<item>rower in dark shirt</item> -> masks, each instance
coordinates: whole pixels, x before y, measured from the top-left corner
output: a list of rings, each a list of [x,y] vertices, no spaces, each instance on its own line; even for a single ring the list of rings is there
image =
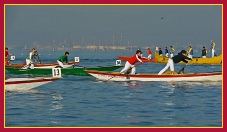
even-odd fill
[[[178,62],[182,61],[186,63],[187,63],[189,62],[185,59],[192,60],[192,59],[187,57],[186,55],[186,51],[184,50],[183,50],[179,53],[177,53],[179,54],[173,57],[174,58],[169,58],[169,59],[166,66],[157,74],[160,75],[161,75],[170,67],[171,72],[174,72],[174,63],[180,63]]]

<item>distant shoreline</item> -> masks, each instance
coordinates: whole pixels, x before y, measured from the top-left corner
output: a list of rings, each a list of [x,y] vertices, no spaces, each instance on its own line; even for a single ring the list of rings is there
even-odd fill
[[[100,45],[100,46],[95,45],[91,45],[83,46],[78,45],[70,47],[52,47],[48,46],[44,47],[38,46],[31,46],[27,48],[22,48],[18,46],[14,45],[13,46],[9,45],[10,46],[6,46],[10,49],[8,50],[28,50],[34,48],[38,50],[57,51],[64,51],[81,50],[88,50],[95,51],[93,50],[106,51],[112,50],[129,51],[133,51],[137,49],[146,50],[149,48],[153,50],[151,51],[155,51],[156,47],[159,47],[157,46],[104,46]],[[200,49],[196,47],[200,47],[201,46],[197,46],[194,48],[193,46],[193,51],[196,52],[201,52],[202,48],[202,45]],[[179,51],[183,49],[187,50],[186,47],[187,46],[180,46],[175,48],[176,51],[180,50]],[[220,51],[222,50],[221,48],[217,48],[216,51]],[[164,50],[164,48],[162,45],[162,50]],[[208,50],[209,52],[209,48],[205,48]]]

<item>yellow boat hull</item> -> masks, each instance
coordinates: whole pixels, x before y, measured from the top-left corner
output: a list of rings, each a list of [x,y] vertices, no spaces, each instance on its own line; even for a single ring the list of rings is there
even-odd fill
[[[219,56],[212,58],[193,58],[191,62],[189,59],[189,63],[192,64],[222,64],[222,54],[219,55]],[[169,58],[164,56],[160,56],[156,51],[155,53],[155,59],[158,61],[155,63],[167,63],[167,62]],[[180,63],[185,63],[181,61]]]

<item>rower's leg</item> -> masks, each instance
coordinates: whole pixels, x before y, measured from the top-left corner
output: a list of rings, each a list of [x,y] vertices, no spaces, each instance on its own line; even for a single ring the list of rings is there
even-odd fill
[[[125,64],[124,68],[119,72],[123,74],[128,71],[129,68],[130,70],[131,64],[127,61]]]
[[[158,75],[162,75],[169,67],[169,63],[167,63],[165,67],[158,73]]]
[[[131,70],[131,74],[135,74],[136,72],[136,68],[134,66]]]

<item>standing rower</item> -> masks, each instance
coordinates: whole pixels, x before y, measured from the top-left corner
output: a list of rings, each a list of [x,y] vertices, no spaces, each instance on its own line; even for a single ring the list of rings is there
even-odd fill
[[[138,51],[137,49],[136,54],[134,54],[134,56],[129,59],[128,60],[125,64],[124,68],[122,69],[120,73],[124,74],[125,73],[129,70],[130,70],[131,67],[131,74],[135,74],[136,73],[136,69],[134,65],[135,65],[135,63],[139,62],[144,63],[141,59],[141,55],[142,53],[139,49]]]
[[[187,57],[186,55],[186,51],[184,50],[183,50],[179,53],[177,53],[179,54],[173,57],[174,58],[169,58],[169,59],[166,65],[158,74],[159,75],[161,75],[170,67],[171,74],[173,74],[174,70],[174,63],[180,63],[178,62],[182,61],[186,63],[187,63],[189,62],[185,59],[192,60],[192,59]]]
[[[6,46],[5,51],[5,65],[9,65],[9,62],[8,57],[12,55],[12,53],[11,55],[8,51],[8,48]]]
[[[211,47],[212,55],[212,59],[215,55],[215,49],[216,45],[214,41],[212,39],[211,42]]]
[[[26,59],[26,65],[22,68],[25,69],[29,69],[27,68],[34,69],[34,63],[32,59],[33,59],[35,51],[36,51],[34,47],[29,53],[29,54]]]

